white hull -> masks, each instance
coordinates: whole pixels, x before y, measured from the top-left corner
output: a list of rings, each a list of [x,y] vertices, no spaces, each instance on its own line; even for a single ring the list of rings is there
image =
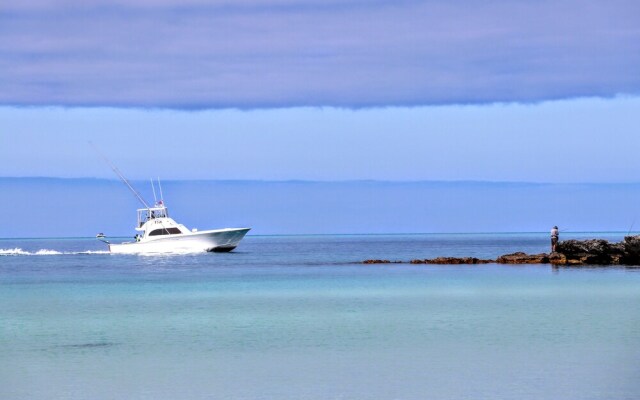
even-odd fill
[[[244,237],[251,228],[229,228],[227,229],[221,229],[187,233],[176,235],[170,235],[147,238],[141,241],[135,242],[128,242],[117,244],[109,244],[110,253],[125,254],[150,253],[180,253],[203,252],[225,252],[233,250]]]

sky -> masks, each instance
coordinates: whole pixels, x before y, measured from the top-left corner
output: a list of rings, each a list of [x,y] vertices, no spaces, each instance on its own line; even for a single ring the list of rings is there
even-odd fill
[[[506,102],[530,102],[581,97],[611,97],[620,94],[637,94],[640,86],[640,3],[635,0],[426,0],[63,0],[20,0],[0,3],[0,105],[38,105],[193,108],[261,108],[313,106],[369,107]]]
[[[21,177],[28,186],[4,185],[2,193],[10,204],[25,200],[37,204],[37,196],[25,196],[21,190],[50,191],[49,181],[31,181],[28,177],[51,177],[74,179],[115,177],[88,143],[96,145],[131,179],[143,181],[155,176],[171,181],[245,181],[254,188],[234,192],[240,205],[244,194],[267,196],[266,205],[278,198],[275,191],[259,192],[260,181],[350,182],[362,192],[344,201],[360,204],[373,193],[359,185],[364,181],[377,181],[383,191],[387,182],[457,182],[470,190],[464,195],[489,204],[498,204],[515,193],[491,190],[493,182],[522,182],[551,184],[545,195],[590,203],[593,198],[611,199],[593,206],[635,208],[634,184],[640,181],[640,2],[628,0],[588,1],[353,0],[139,0],[28,0],[0,3],[0,177]],[[328,186],[306,199],[300,210],[314,210],[314,198],[338,193]],[[616,228],[622,219],[601,211],[596,226]],[[437,212],[457,223],[466,218],[454,204]],[[401,191],[395,196],[381,193],[389,210],[402,208]],[[369,207],[355,207],[362,221],[382,214]],[[533,211],[542,195],[517,197]],[[485,231],[492,223],[479,221],[474,225],[460,225],[460,229]],[[392,228],[428,231],[444,227],[425,223],[422,229],[409,224]],[[322,228],[326,232],[346,230],[338,219]],[[612,184],[629,185],[628,196],[617,196]],[[74,207],[58,199],[67,218],[74,218]],[[532,211],[524,226],[537,226],[540,215]],[[377,231],[382,228],[353,223],[354,229]],[[582,192],[579,184],[594,184],[595,192]],[[343,216],[354,204],[343,204]],[[295,184],[287,193],[297,197]]]
[[[251,235],[294,234],[369,234],[491,232],[548,232],[553,225],[558,225],[562,232],[638,232],[640,228],[640,184],[553,184],[462,182],[390,182],[368,181],[326,182],[292,181],[182,181],[165,180],[163,184],[164,199],[171,217],[190,228],[207,229],[227,227],[251,227]],[[0,178],[0,212],[2,216],[0,238],[23,237],[93,237],[99,232],[112,236],[133,237],[137,208],[142,207],[119,181],[98,179],[17,178]],[[134,185],[149,202],[153,197],[149,181],[132,181]],[[0,240],[0,249],[7,246]]]
[[[366,109],[312,108],[242,110],[234,109],[189,111],[110,108],[0,107],[0,176],[116,177],[89,144],[93,143],[130,178],[249,180],[390,180],[394,181],[439,180],[517,181],[536,182],[640,182],[640,97],[619,97],[561,100],[533,104],[513,103],[508,104],[370,108]]]

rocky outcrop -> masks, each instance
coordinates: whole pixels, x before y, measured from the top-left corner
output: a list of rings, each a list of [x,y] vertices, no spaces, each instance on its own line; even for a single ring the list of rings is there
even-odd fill
[[[473,264],[482,264],[495,263],[495,260],[480,259],[473,257],[461,257],[463,258],[455,257],[439,257],[432,259],[417,259],[409,261],[412,264],[427,264],[450,265]]]
[[[640,265],[640,236],[627,236],[622,243],[623,252],[622,263],[628,265]]]
[[[500,256],[496,261],[497,263],[502,264],[545,264],[549,263],[549,257],[546,253],[536,254],[530,255],[523,252],[518,252],[514,253]]]
[[[566,261],[559,257],[555,260],[554,264],[579,265],[618,265],[622,263],[625,258],[624,243],[611,243],[602,239],[591,239],[589,240],[570,240],[559,242],[556,248],[557,252],[565,256]]]
[[[568,263],[567,257],[564,254],[556,252],[552,252],[549,256],[549,263],[555,265],[567,265]]]
[[[494,260],[480,259],[473,257],[441,257],[430,259],[416,259],[408,262],[412,264],[439,264],[443,265],[480,264],[496,263],[501,264],[551,264],[559,266],[606,265],[627,265],[640,266],[640,236],[626,236],[622,242],[612,243],[602,239],[576,240],[568,240],[557,243],[557,251],[550,254],[528,254],[521,252],[503,255]],[[403,263],[400,261],[378,260],[365,260],[363,264],[378,264]]]
[[[574,240],[568,240],[559,242],[556,248],[556,252],[549,254],[528,255],[520,252],[499,257],[495,262],[506,264],[539,264],[550,263],[554,265],[572,266],[595,265],[640,265],[640,236],[626,236],[622,242],[612,243],[602,239]]]

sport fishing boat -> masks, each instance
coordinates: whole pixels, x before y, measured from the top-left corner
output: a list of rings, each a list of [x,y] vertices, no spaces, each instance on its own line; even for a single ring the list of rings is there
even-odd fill
[[[169,217],[169,213],[163,199],[162,188],[158,178],[158,185],[161,199],[156,199],[155,188],[152,179],[151,184],[154,196],[155,204],[151,207],[134,188],[121,172],[103,156],[105,160],[116,174],[145,207],[137,210],[137,224],[135,230],[141,233],[135,234],[134,241],[119,243],[110,243],[104,234],[100,233],[95,237],[108,245],[111,253],[131,254],[140,253],[174,253],[197,252],[229,252],[236,248],[250,228],[229,228],[200,231],[196,229],[191,230]]]
[[[111,243],[106,240],[104,235],[100,234],[96,236],[108,245],[111,253],[131,254],[136,253],[173,253],[196,252],[228,252],[236,248],[250,228],[229,228],[201,231],[195,229],[191,230],[169,217],[168,210],[161,199],[154,206],[137,210],[138,222],[135,230],[141,233],[135,235],[133,242]]]

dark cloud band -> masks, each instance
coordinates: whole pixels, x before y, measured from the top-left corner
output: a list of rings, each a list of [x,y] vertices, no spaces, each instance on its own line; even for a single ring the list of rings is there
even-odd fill
[[[71,0],[55,3],[43,0],[0,7],[0,104],[20,105],[113,106],[191,108],[228,107],[345,106],[350,107],[529,101],[586,96],[608,96],[640,93],[640,3],[633,1],[438,1],[268,1],[143,1],[132,7],[125,1],[98,1],[90,3]]]

